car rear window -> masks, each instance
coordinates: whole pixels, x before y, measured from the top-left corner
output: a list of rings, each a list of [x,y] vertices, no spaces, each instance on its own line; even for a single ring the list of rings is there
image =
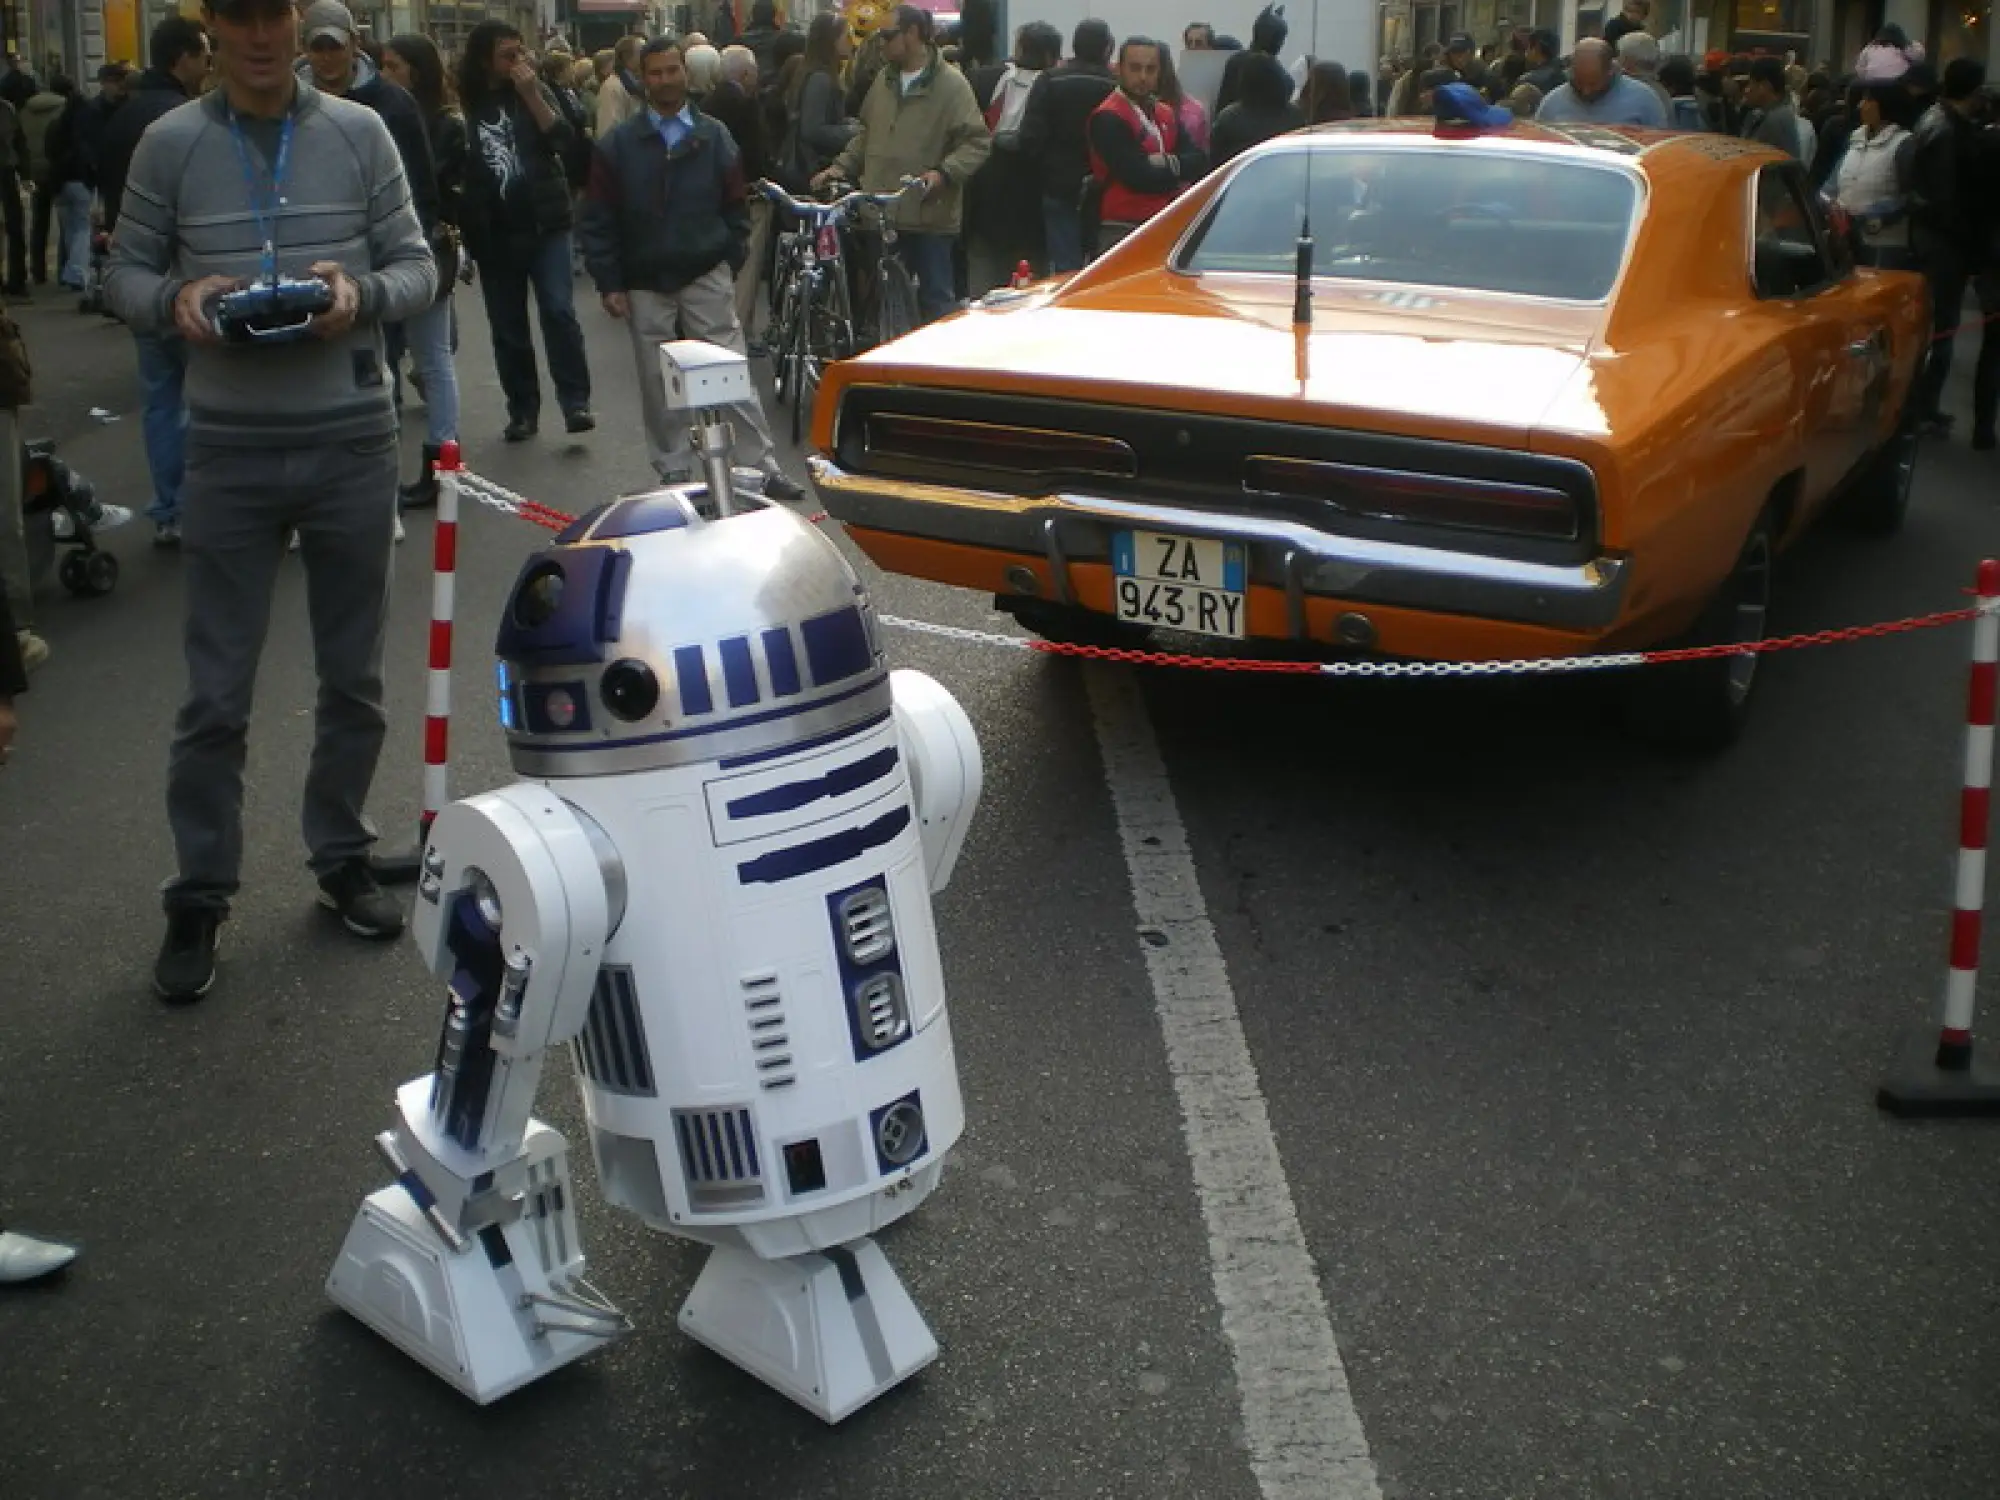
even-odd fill
[[[1607,298],[1623,260],[1639,195],[1638,182],[1625,171],[1578,162],[1450,148],[1379,150],[1317,147],[1268,154],[1245,163],[1221,192],[1183,250],[1177,268],[1190,272],[1294,274],[1302,204],[1309,206],[1316,276],[1539,296],[1586,302]]]

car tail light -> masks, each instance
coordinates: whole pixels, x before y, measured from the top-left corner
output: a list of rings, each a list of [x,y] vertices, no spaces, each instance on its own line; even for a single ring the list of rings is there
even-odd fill
[[[1137,476],[1137,456],[1131,445],[1113,438],[991,423],[909,415],[874,413],[865,418],[865,449],[868,456],[1004,472],[1022,478],[1088,477],[1123,480]]]
[[[1543,486],[1280,457],[1256,456],[1247,460],[1245,488],[1254,493],[1322,501],[1346,513],[1554,540],[1574,540],[1579,533],[1577,500],[1565,491]]]

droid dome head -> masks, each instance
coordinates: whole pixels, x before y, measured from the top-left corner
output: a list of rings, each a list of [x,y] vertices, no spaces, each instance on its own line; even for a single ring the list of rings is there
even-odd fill
[[[539,778],[615,774],[716,760],[757,759],[850,731],[891,713],[891,690],[870,607],[839,549],[806,520],[775,505],[705,521],[683,490],[668,489],[613,501],[576,521],[524,564],[504,607],[498,639],[500,715],[516,773]]]

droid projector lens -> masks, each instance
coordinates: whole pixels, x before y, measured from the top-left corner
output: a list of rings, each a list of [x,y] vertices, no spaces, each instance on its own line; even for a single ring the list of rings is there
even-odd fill
[[[555,615],[561,604],[565,580],[560,564],[544,562],[533,569],[520,585],[515,598],[513,612],[516,623],[525,630],[537,630],[547,624]]]
[[[601,679],[600,694],[607,710],[619,719],[631,722],[642,720],[650,716],[658,705],[660,689],[657,677],[649,666],[640,661],[625,659],[614,663],[606,669]]]

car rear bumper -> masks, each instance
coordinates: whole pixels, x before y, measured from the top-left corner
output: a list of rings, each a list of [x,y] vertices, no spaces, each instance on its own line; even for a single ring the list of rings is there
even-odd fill
[[[1630,572],[1628,559],[1605,555],[1571,567],[1345,536],[1294,522],[1142,503],[1085,494],[1022,497],[848,472],[823,456],[809,460],[812,482],[826,508],[846,526],[1040,559],[1058,603],[1079,603],[1070,572],[1078,561],[1103,562],[1110,554],[1112,532],[1133,528],[1238,541],[1250,548],[1252,577],[1283,587],[1290,637],[1310,640],[1308,600],[1328,600],[1454,615],[1569,631],[1600,632],[1618,620]]]

